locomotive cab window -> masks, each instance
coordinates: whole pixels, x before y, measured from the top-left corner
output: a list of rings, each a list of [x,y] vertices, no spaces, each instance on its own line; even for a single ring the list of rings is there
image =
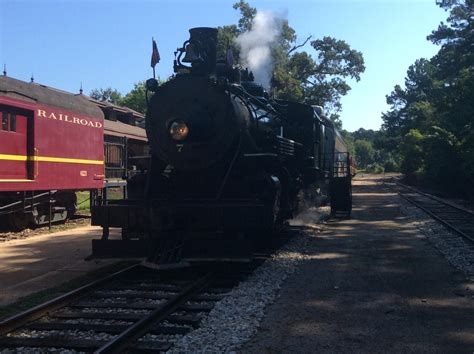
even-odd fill
[[[272,115],[260,108],[255,107],[253,119],[254,119],[258,127],[267,131],[271,131],[278,135],[281,133],[281,129],[282,123],[280,119],[276,116]]]

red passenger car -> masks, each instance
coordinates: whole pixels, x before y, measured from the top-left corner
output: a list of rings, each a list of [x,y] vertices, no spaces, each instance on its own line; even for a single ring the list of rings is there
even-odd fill
[[[33,83],[28,83],[4,76],[0,80],[0,214],[7,218],[14,227],[21,228],[31,224],[39,225],[53,221],[64,220],[75,211],[76,196],[74,191],[100,189],[104,184],[104,117],[100,108],[83,95],[75,95]]]

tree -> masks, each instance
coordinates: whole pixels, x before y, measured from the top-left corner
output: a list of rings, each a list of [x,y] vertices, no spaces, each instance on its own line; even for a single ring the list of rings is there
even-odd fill
[[[351,133],[346,130],[341,130],[341,134],[344,139],[345,142],[349,153],[351,156],[355,157],[355,141],[352,133]]]
[[[377,132],[371,129],[365,130],[367,129],[361,128],[360,128],[351,134],[355,140],[365,140],[369,141],[373,143],[376,138],[377,138],[378,134]]]
[[[354,78],[359,81],[360,75],[365,69],[362,53],[354,50],[344,41],[329,37],[314,40],[309,42],[314,50],[313,54],[316,59],[307,51],[296,51],[309,41],[311,35],[301,45],[296,45],[297,37],[294,29],[289,25],[287,20],[281,20],[281,33],[271,50],[274,67],[271,83],[271,91],[274,97],[282,99],[323,106],[327,114],[339,128],[342,124],[338,114],[341,109],[340,98],[349,91],[350,87],[344,79],[349,78]],[[246,1],[241,0],[233,5],[234,9],[239,10],[241,15],[237,25],[218,27],[218,56],[222,58],[229,47],[233,50],[234,57],[238,58],[239,50],[234,41],[238,35],[251,29],[252,22],[257,13],[256,8],[251,7]]]
[[[256,15],[258,13],[257,12],[256,8],[251,7],[246,1],[242,0],[238,1],[240,2],[234,3],[233,8],[240,11],[241,15],[241,17],[238,22],[239,33],[245,32],[250,30],[252,25],[252,21]]]
[[[112,103],[117,105],[126,107],[134,110],[143,114],[145,114],[147,108],[146,103],[146,92],[145,81],[142,81],[135,83],[133,88],[124,97],[120,92],[115,89],[110,88],[104,89],[95,89],[91,91],[90,96],[95,99]],[[158,78],[157,80],[160,85],[163,81]]]
[[[239,33],[239,28],[235,25],[226,26],[218,27],[217,42],[217,58],[225,58],[228,49],[232,50],[234,58],[239,58],[239,50],[234,41]]]
[[[403,159],[402,157],[401,170],[406,176],[409,181],[417,181],[424,169],[424,154],[422,146],[424,137],[422,133],[416,129],[412,129],[404,136],[402,141],[400,145],[400,149],[402,153]]]
[[[439,51],[432,59],[433,64],[438,68],[437,78],[443,83],[442,98],[439,102],[440,118],[444,126],[458,135],[473,127],[472,122],[472,113],[474,109],[474,18],[474,0],[464,0],[439,5],[451,12],[447,20],[448,24],[443,23],[426,38],[435,44],[442,45]]]
[[[278,97],[287,97],[298,98],[302,96],[302,102],[310,104],[323,106],[328,114],[337,124],[341,107],[340,99],[349,92],[351,88],[345,80],[347,78],[355,78],[357,82],[365,69],[362,53],[354,50],[344,41],[329,37],[324,37],[323,39],[311,41],[311,45],[315,51],[316,61],[306,52],[295,52],[288,60],[287,64],[280,69],[288,74],[276,78],[284,79],[279,82],[275,79],[275,92]],[[295,86],[299,87],[295,96]]]
[[[134,88],[123,97],[120,102],[120,105],[127,107],[143,114],[145,114],[147,108],[146,103],[146,93],[145,80],[134,84]],[[161,81],[158,79],[159,83]]]
[[[420,124],[428,127],[437,124],[436,118],[433,114],[433,104],[439,90],[442,85],[435,77],[437,68],[428,60],[423,58],[418,60],[408,68],[407,75],[405,79],[405,89],[403,89],[397,84],[391,94],[387,96],[386,101],[393,108],[388,112],[383,114],[382,118],[384,122],[383,128],[392,136],[404,136],[410,129],[420,128]]]
[[[103,101],[115,104],[120,104],[121,98],[122,100],[122,95],[118,90],[110,88],[102,89],[95,89],[90,92],[89,96],[94,99],[101,101]]]
[[[402,160],[402,170],[410,177],[415,177],[447,189],[457,189],[465,195],[470,193],[474,198],[474,141],[473,136],[474,122],[472,113],[474,110],[474,30],[474,0],[443,1],[439,5],[450,13],[446,23],[442,23],[426,38],[442,47],[432,59],[420,59],[408,68],[405,89],[397,85],[392,93],[386,97],[391,109],[383,115],[384,124],[383,128],[387,135],[394,139],[401,138],[399,146],[393,147],[393,151],[398,150]]]
[[[367,168],[368,166],[374,162],[374,155],[375,153],[373,148],[372,143],[366,140],[356,140],[354,144],[355,151],[355,155],[357,163],[360,168]]]

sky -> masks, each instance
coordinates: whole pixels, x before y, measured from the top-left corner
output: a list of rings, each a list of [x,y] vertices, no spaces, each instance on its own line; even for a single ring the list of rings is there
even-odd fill
[[[0,0],[0,66],[6,65],[8,76],[28,82],[33,74],[35,82],[74,93],[78,92],[81,85],[87,95],[92,89],[112,87],[124,94],[133,88],[134,83],[153,77],[150,62],[152,36],[157,41],[161,59],[155,70],[158,76],[165,79],[172,74],[174,52],[189,36],[188,29],[194,27],[213,27],[238,23],[239,13],[231,7],[236,0],[206,0],[202,1],[180,0]],[[396,84],[403,84],[407,69],[418,57],[431,58],[439,49],[425,38],[449,15],[437,6],[434,0],[249,0],[250,5],[260,10],[272,11],[286,17],[298,36],[300,44],[310,33],[314,39],[330,36],[347,42],[351,47],[363,53],[366,69],[359,82],[349,81],[352,89],[342,100],[343,108],[341,114],[344,129],[351,131],[361,128],[378,130],[382,124],[381,113],[389,109],[384,100]],[[304,49],[311,54],[315,51],[308,45]]]

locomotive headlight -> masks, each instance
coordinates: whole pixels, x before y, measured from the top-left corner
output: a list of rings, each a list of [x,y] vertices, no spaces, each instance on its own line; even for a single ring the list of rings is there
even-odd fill
[[[189,128],[183,121],[179,120],[178,121],[174,121],[170,126],[170,130],[169,130],[171,137],[175,140],[181,141],[185,139],[188,135],[189,133]]]

